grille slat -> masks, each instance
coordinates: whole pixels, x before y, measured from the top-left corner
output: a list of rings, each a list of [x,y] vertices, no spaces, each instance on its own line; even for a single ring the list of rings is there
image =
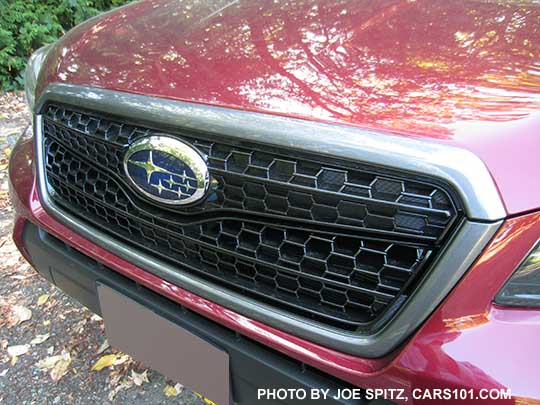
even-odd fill
[[[277,150],[271,154],[260,145],[230,143],[215,135],[177,132],[173,134],[207,155],[211,176],[217,182],[205,202],[192,207],[172,209],[154,204],[131,188],[123,171],[122,160],[129,144],[139,138],[163,132],[126,123],[122,119],[105,117],[101,114],[78,111],[59,105],[47,105],[44,111],[45,168],[52,199],[65,210],[125,242],[175,264],[187,271],[268,304],[347,330],[364,329],[404,301],[459,216],[459,210],[443,187],[423,181],[345,162],[323,160],[290,151]]]

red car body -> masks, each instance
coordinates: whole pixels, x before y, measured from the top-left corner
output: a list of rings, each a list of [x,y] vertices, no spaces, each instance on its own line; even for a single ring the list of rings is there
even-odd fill
[[[531,3],[416,1],[354,2],[350,0],[312,3],[235,2],[221,8],[166,0],[147,0],[114,11],[76,27],[53,47],[39,78],[37,97],[51,83],[66,83],[158,97],[366,128],[471,150],[485,163],[501,195],[507,218],[471,268],[419,330],[390,355],[373,359],[342,353],[246,317],[163,280],[96,245],[59,223],[42,208],[36,188],[33,138],[21,139],[11,156],[10,175],[17,218],[13,237],[23,253],[22,227],[29,220],[89,256],[149,288],[205,316],[265,345],[358,387],[413,390],[431,388],[510,389],[513,397],[499,402],[524,403],[540,399],[539,310],[503,307],[493,304],[494,297],[540,236],[540,177],[537,173],[540,144],[540,6]]]

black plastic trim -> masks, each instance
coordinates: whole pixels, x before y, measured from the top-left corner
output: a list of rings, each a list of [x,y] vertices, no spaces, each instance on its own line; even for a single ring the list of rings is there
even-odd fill
[[[232,387],[233,403],[242,404],[297,404],[295,400],[283,401],[257,400],[257,388],[278,388],[329,389],[335,393],[338,389],[353,388],[350,384],[338,380],[241,335],[157,294],[86,256],[27,221],[23,231],[23,243],[30,255],[34,266],[38,272],[65,292],[97,314],[101,314],[96,286],[103,284],[130,298],[192,333],[227,351],[230,357],[230,368]],[[335,404],[350,404],[371,403],[368,401],[360,401],[333,400],[319,401],[313,400],[308,403]]]

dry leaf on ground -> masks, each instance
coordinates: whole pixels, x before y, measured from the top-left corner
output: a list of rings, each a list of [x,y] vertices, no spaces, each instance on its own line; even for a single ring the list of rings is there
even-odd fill
[[[48,300],[50,296],[48,295],[50,294],[44,294],[40,296],[37,301],[37,305],[40,306],[44,305]]]
[[[45,334],[37,335],[36,336],[30,343],[32,345],[37,345],[42,343],[46,341],[50,336],[49,332]]]
[[[62,355],[54,355],[56,356],[51,356],[43,359],[36,363],[36,367],[40,368],[41,369],[51,369],[62,357]]]
[[[201,396],[201,397],[206,404],[211,405],[217,405],[216,403],[207,398],[203,396]]]
[[[163,391],[166,396],[169,397],[176,396],[182,392],[184,388],[181,384],[178,383],[173,386],[168,384],[164,387]]]
[[[131,359],[129,355],[126,355],[120,352],[115,354],[108,354],[103,356],[92,366],[91,371],[99,371],[103,369],[114,365],[118,365],[122,364]]]
[[[130,378],[136,386],[141,386],[144,382],[149,382],[148,375],[148,369],[141,373],[138,373],[133,370],[131,370],[131,374]]]
[[[23,322],[27,321],[32,318],[32,314],[31,310],[21,305],[14,305],[12,308],[11,313],[10,326],[15,326]]]
[[[124,375],[123,372],[123,370],[116,370],[112,369],[109,375],[109,386],[112,387],[116,386]]]
[[[172,386],[167,384],[164,388],[163,390],[164,394],[168,397],[177,396],[178,394],[177,390]]]
[[[108,354],[103,356],[92,366],[91,370],[94,371],[100,371],[105,368],[112,366],[117,358],[117,354]]]
[[[131,360],[131,357],[128,355],[122,353],[118,353],[118,358],[115,360],[113,365],[119,365],[125,363],[130,360]]]
[[[19,345],[9,346],[7,349],[8,354],[12,357],[17,357],[26,354],[29,350],[31,345],[27,344],[23,344],[25,345]]]
[[[62,378],[66,374],[71,363],[71,357],[69,352],[63,351],[61,355],[57,355],[48,357],[39,361],[36,365],[39,368],[43,370],[49,370],[49,374],[52,380],[56,382]]]
[[[133,386],[133,382],[129,379],[124,379],[121,383],[116,386],[113,390],[109,392],[108,399],[112,402],[119,391],[124,390],[122,389],[127,389]]]
[[[61,359],[57,362],[51,370],[50,372],[50,376],[52,380],[56,382],[57,381],[61,379],[68,371],[68,369],[71,363],[71,358],[69,354],[70,353],[66,353],[64,354],[63,354]]]
[[[103,353],[106,349],[107,350],[110,346],[108,342],[107,339],[105,339],[98,349],[96,353],[99,354]]]

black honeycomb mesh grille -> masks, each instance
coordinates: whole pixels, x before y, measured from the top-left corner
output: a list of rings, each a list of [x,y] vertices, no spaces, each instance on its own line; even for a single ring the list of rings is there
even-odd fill
[[[328,324],[349,330],[366,328],[405,300],[459,215],[459,210],[441,186],[343,162],[329,162],[289,151],[266,152],[260,145],[239,144],[211,134],[173,133],[207,155],[214,186],[205,202],[192,207],[173,209],[157,205],[130,188],[122,166],[123,157],[131,141],[159,132],[146,127],[128,124],[119,119],[105,117],[101,114],[77,111],[58,105],[49,105],[44,109],[43,122],[46,173],[52,199],[64,209],[126,242],[180,266],[184,270],[261,301]]]

